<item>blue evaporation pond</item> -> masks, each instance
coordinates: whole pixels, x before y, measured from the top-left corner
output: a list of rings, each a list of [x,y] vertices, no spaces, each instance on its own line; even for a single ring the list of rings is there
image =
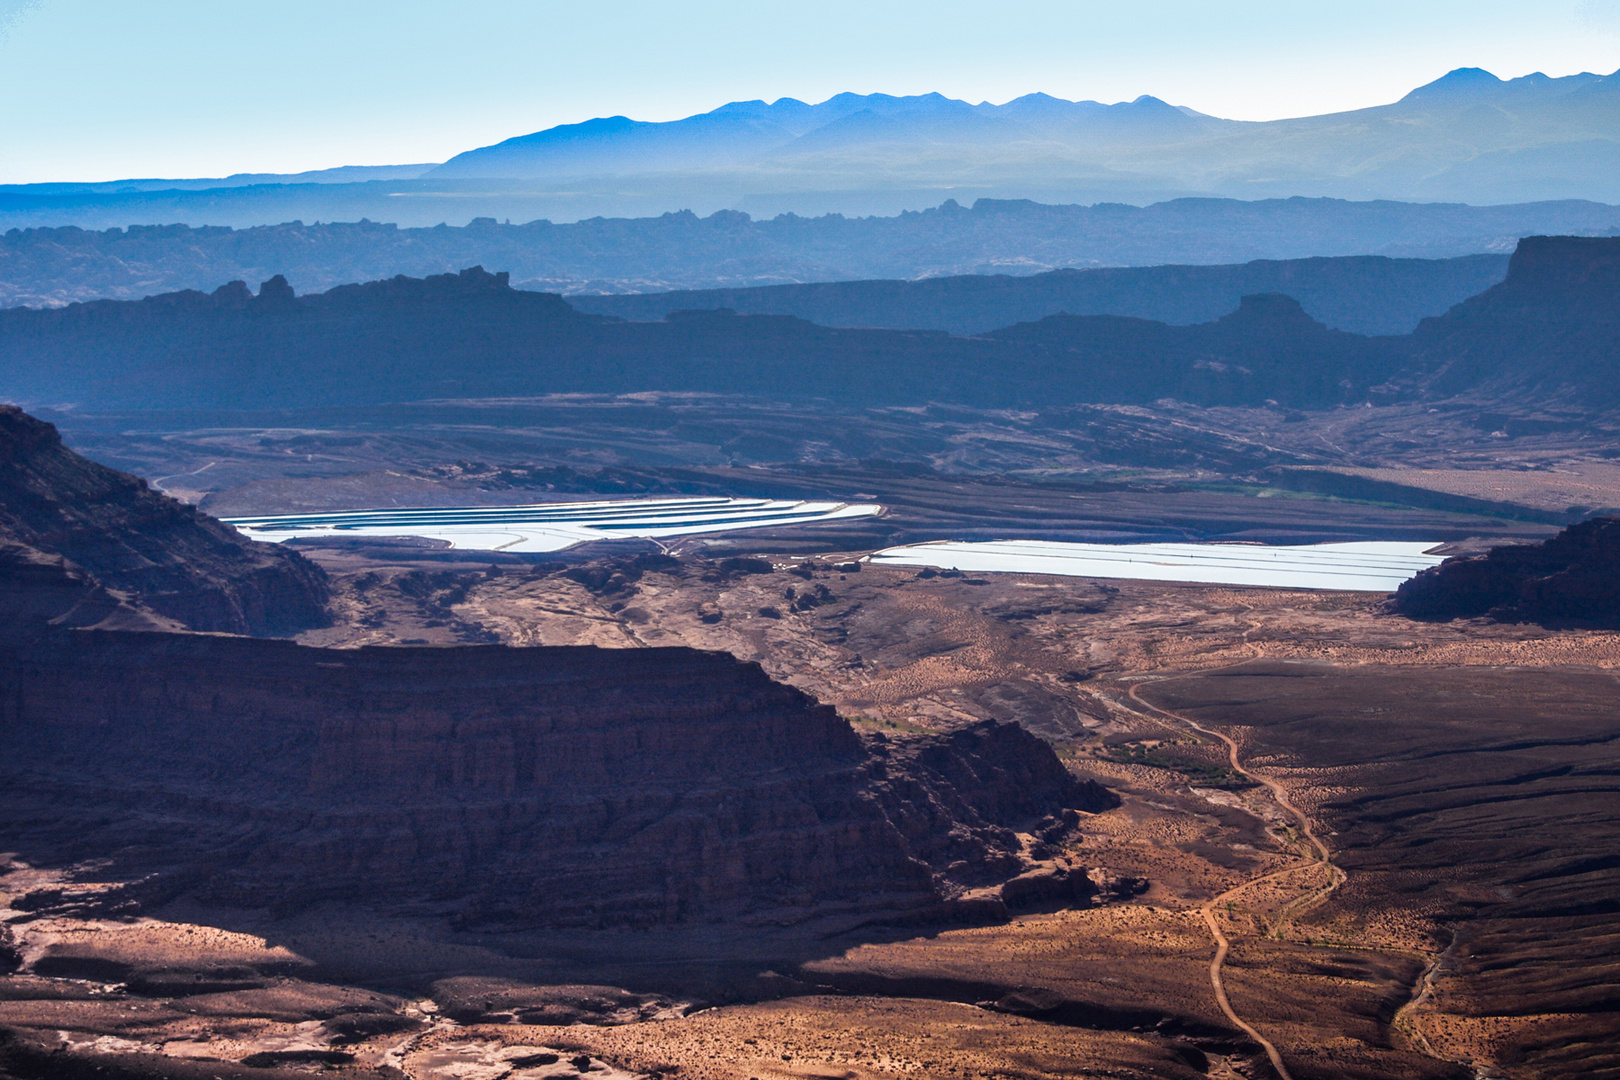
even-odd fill
[[[771,499],[700,497],[694,498],[529,504],[518,506],[388,508],[225,519],[250,538],[272,542],[300,539],[372,537],[383,538],[411,537],[439,540],[459,549],[537,552],[560,550],[579,543],[609,538],[660,538],[765,527],[806,524],[882,513],[877,504]]]
[[[976,572],[1003,572],[1192,583],[1379,592],[1390,592],[1417,573],[1444,560],[1444,556],[1427,554],[1434,544],[1415,542],[1360,542],[1291,546],[1268,546],[1237,544],[1092,544],[1021,540],[984,542],[941,541],[886,549],[870,557],[874,565],[922,566]]]

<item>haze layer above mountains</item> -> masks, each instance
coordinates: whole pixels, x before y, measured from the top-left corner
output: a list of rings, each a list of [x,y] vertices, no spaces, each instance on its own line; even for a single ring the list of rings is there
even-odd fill
[[[1464,67],[1391,103],[1345,113],[1258,123],[1218,119],[1145,96],[1128,103],[1071,102],[1035,93],[1001,105],[973,104],[933,94],[912,97],[842,94],[815,106],[791,100],[733,102],[711,112],[667,123],[645,123],[620,116],[564,125],[465,152],[436,167],[326,170],[289,176],[244,175],[219,181],[146,180],[26,185],[0,189],[0,220],[16,225],[169,222],[246,225],[301,219],[379,219],[420,226],[484,215],[521,220],[737,209],[754,213],[889,213],[937,204],[944,198],[1028,198],[1054,202],[1124,201],[1139,204],[1191,195],[1254,199],[1294,195],[1490,204],[1561,199],[1620,201],[1620,73],[1549,78],[1538,73],[1505,82],[1480,69]]]

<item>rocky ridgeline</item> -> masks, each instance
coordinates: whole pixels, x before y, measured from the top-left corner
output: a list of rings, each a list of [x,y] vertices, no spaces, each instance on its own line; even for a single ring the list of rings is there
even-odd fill
[[[470,925],[647,926],[769,912],[777,919],[995,916],[1006,911],[984,888],[1027,874],[1034,864],[1017,831],[1039,830],[1056,840],[1086,812],[1115,804],[1105,788],[1072,778],[1046,745],[1014,725],[985,725],[949,736],[901,740],[861,737],[831,709],[730,656],[684,649],[504,648],[318,650],[283,642],[176,634],[61,631],[8,649],[0,663],[0,811],[7,848],[36,863],[110,859],[119,875],[146,880],[114,906],[187,894],[209,903],[288,910],[333,899],[448,916]],[[1008,899],[1051,898],[1023,881]],[[973,904],[950,907],[972,889]]]
[[[324,623],[329,590],[323,571],[294,552],[248,540],[228,526],[150,488],[143,480],[93,462],[67,449],[55,427],[11,406],[0,405],[0,541],[9,553],[0,556],[0,591],[33,590],[43,574],[57,576],[58,596],[73,588],[110,591],[117,599],[96,601],[104,606],[138,605],[194,630],[271,635],[288,633]],[[54,560],[62,564],[59,572],[47,568]],[[71,623],[83,626],[82,611]]]
[[[1277,404],[1299,410],[1474,395],[1518,408],[1531,403],[1588,409],[1616,404],[1613,360],[1620,338],[1614,295],[1620,279],[1620,237],[1528,237],[1509,262],[1507,279],[1403,335],[1370,337],[1328,329],[1287,293],[1291,282],[1272,280],[1283,293],[1252,293],[1215,321],[1176,325],[1115,315],[1052,315],[970,337],[908,330],[820,326],[796,317],[711,310],[667,310],[658,322],[624,322],[576,310],[557,295],[512,289],[506,277],[476,268],[418,279],[400,277],[300,296],[279,276],[265,282],[256,297],[238,281],[207,294],[193,290],[134,301],[97,301],[55,310],[0,310],[0,392],[19,399],[74,400],[84,409],[365,408],[385,403],[556,394],[700,393],[788,401],[822,400],[859,408],[944,402],[991,409],[1150,403],[1166,397],[1201,406]],[[459,358],[448,381],[442,357]]]
[[[1400,585],[1394,604],[1395,609],[1408,617],[1429,620],[1484,617],[1505,621],[1620,628],[1620,517],[1600,517],[1572,526],[1544,543],[1496,547],[1483,555],[1453,557]]]

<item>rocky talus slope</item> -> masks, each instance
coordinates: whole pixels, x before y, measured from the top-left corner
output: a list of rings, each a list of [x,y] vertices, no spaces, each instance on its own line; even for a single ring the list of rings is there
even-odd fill
[[[1034,863],[1016,831],[1062,834],[1079,816],[1114,805],[1110,792],[1069,775],[1047,745],[1013,725],[989,725],[924,740],[864,739],[831,709],[727,655],[686,649],[504,648],[324,650],[242,638],[59,630],[0,655],[0,810],[7,848],[41,864],[110,858],[119,873],[145,882],[113,905],[150,903],[183,893],[224,906],[293,908],[337,899],[450,917],[466,925],[647,926],[771,911],[773,919],[998,917],[1007,909],[993,886],[1028,873]],[[1084,884],[1068,869],[1060,882],[1015,885],[1012,906],[1058,891],[1083,899]]]
[[[55,427],[11,406],[0,405],[0,542],[9,545],[10,555],[0,558],[0,589],[32,587],[13,575],[38,575],[54,559],[66,563],[68,573],[90,581],[85,587],[112,590],[163,617],[195,630],[266,635],[284,634],[324,623],[328,589],[323,571],[294,552],[245,539],[228,526],[150,488],[144,480],[90,461],[66,447]]]
[[[1454,557],[1400,585],[1394,604],[1396,611],[1413,618],[1437,620],[1486,616],[1504,621],[1581,625],[1595,627],[1620,627],[1620,518],[1600,517],[1574,525],[1544,543],[1495,547],[1484,555]]]

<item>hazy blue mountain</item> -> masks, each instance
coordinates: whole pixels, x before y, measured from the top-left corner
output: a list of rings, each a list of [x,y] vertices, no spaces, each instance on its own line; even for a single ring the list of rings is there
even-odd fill
[[[1019,201],[981,201],[968,208],[952,202],[926,211],[872,218],[782,216],[762,222],[729,210],[704,218],[685,212],[640,219],[595,219],[569,224],[504,225],[485,218],[464,227],[403,228],[370,222],[229,228],[171,225],[88,231],[75,227],[15,230],[0,234],[0,306],[50,306],[99,298],[135,299],[156,293],[284,275],[302,292],[397,275],[424,276],[479,264],[508,271],[519,287],[572,294],[650,292],[879,279],[925,279],[970,275],[1031,275],[1062,268],[1245,264],[1249,262],[1367,254],[1426,259],[1512,251],[1521,236],[1620,234],[1620,207],[1574,202],[1487,207],[1291,199],[1258,201],[1182,200],[1141,208],[1121,204],[1055,206]],[[1300,295],[1316,316],[1344,328],[1400,330],[1466,282],[1443,283],[1448,271],[1437,270],[1436,289],[1409,280],[1412,296],[1390,298],[1385,322],[1367,323],[1356,306],[1389,286],[1378,273],[1335,298],[1331,286]],[[1085,307],[1076,294],[1059,291],[1054,308],[1007,307],[1009,320],[1064,310],[1118,311],[1179,321],[1214,317],[1239,295],[1229,282],[1211,293],[1183,274],[1186,298],[1121,294],[1103,307]],[[835,317],[873,324],[857,307]],[[1257,278],[1249,284],[1263,291],[1273,286]],[[979,321],[948,328],[984,328]]]
[[[426,174],[433,178],[564,177],[604,173],[644,173],[662,169],[715,169],[859,148],[899,148],[937,144],[962,148],[993,145],[1015,146],[1037,140],[1062,140],[1108,144],[1153,139],[1181,139],[1232,124],[1144,96],[1128,103],[1074,102],[1034,93],[1001,105],[973,104],[935,94],[904,97],[844,93],[813,106],[797,100],[731,102],[711,112],[665,123],[639,122],[620,116],[555,127],[460,154]]]
[[[645,172],[661,169],[711,168],[744,163],[772,149],[788,145],[801,136],[854,115],[893,114],[932,107],[962,105],[936,94],[921,98],[896,98],[884,95],[841,94],[815,106],[787,97],[770,104],[760,100],[728,103],[711,112],[663,123],[641,122],[617,116],[558,126],[461,154],[427,173],[432,177],[479,178],[569,176],[593,173]]]
[[[1026,196],[1056,190],[1229,195],[1321,195],[1350,198],[1447,199],[1488,203],[1553,198],[1620,199],[1620,73],[1552,78],[1540,74],[1504,81],[1480,69],[1458,69],[1388,105],[1342,113],[1258,123],[1222,121],[1145,96],[1129,103],[1070,102],[1037,93],[1000,105],[972,104],[935,94],[910,97],[843,94],[813,106],[794,100],[735,102],[701,115],[665,123],[643,123],[616,117],[557,127],[462,153],[427,174],[428,178],[535,178],[585,181],[695,173],[738,196],[786,192],[901,190],[923,185]]]

